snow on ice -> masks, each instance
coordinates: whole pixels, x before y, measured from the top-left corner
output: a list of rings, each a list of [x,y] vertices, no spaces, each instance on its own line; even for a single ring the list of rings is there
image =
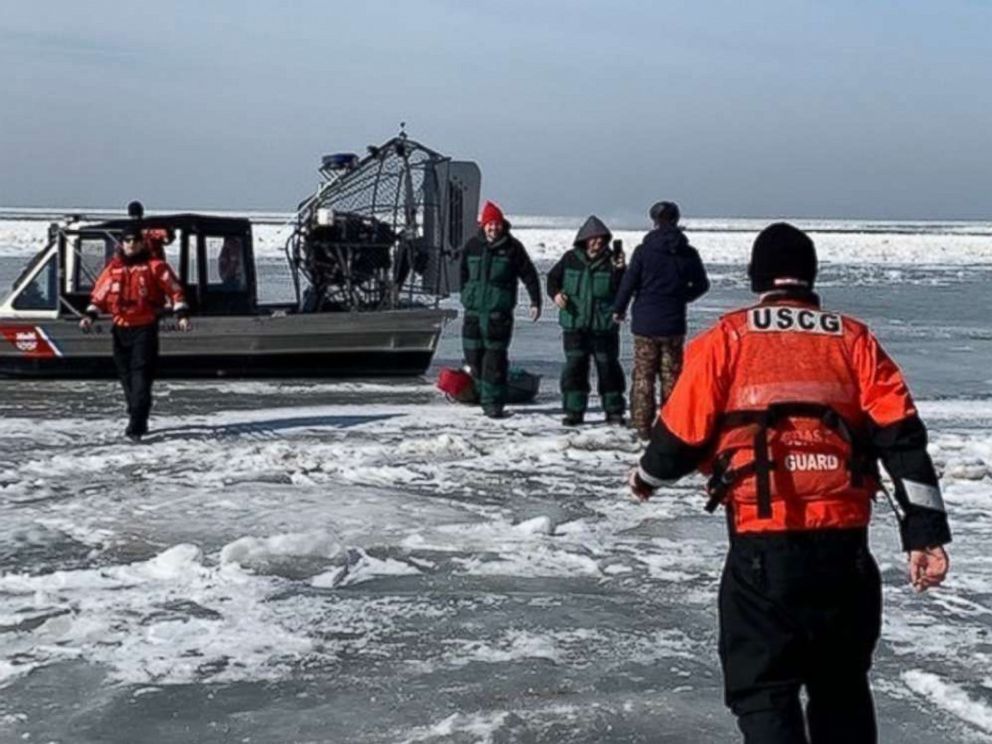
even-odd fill
[[[134,687],[275,682],[330,674],[357,679],[367,664],[400,665],[388,673],[407,685],[426,677],[457,685],[467,669],[541,669],[580,697],[588,675],[631,681],[646,674],[669,695],[699,696],[720,719],[713,602],[723,551],[722,520],[701,514],[700,481],[690,477],[644,507],[627,500],[620,482],[639,448],[628,433],[600,426],[570,433],[559,428],[555,412],[533,407],[497,423],[433,398],[427,384],[400,383],[394,403],[374,403],[382,386],[376,382],[364,403],[210,411],[158,417],[150,446],[124,446],[93,417],[6,417],[0,423],[3,544],[24,547],[3,556],[0,683],[11,689],[33,672],[73,662],[102,668],[112,683]],[[988,670],[992,665],[988,642],[991,567],[983,548],[992,534],[987,516],[992,433],[971,423],[992,421],[988,402],[924,401],[923,412],[934,424],[933,454],[942,471],[957,538],[948,586],[922,600],[907,589],[890,514],[877,515],[874,543],[886,577],[887,620],[877,670],[884,691],[896,686],[905,695],[879,704],[939,709],[960,731],[989,731]],[[508,711],[481,710],[439,715],[436,723],[409,725],[396,740],[440,741],[457,729],[476,742],[506,726]],[[512,713],[538,727],[563,719],[547,707]],[[359,383],[341,383],[349,396],[364,395]],[[423,402],[411,403],[405,390],[421,393]],[[314,389],[329,394],[337,385],[325,382]]]

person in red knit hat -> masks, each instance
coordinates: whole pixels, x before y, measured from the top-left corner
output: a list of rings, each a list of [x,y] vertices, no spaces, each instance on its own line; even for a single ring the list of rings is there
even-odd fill
[[[498,233],[500,225],[506,224],[505,216],[499,206],[494,202],[487,200],[484,205],[479,218],[479,225],[484,229],[486,225],[493,225]]]
[[[482,208],[479,232],[467,241],[461,252],[460,283],[464,317],[462,332],[465,359],[478,388],[480,400],[485,414],[492,418],[503,417],[507,394],[508,350],[512,335],[514,309],[517,302],[518,281],[522,281],[530,298],[530,319],[537,322],[541,312],[541,289],[537,272],[523,245],[510,234],[510,224],[497,204],[488,200]]]

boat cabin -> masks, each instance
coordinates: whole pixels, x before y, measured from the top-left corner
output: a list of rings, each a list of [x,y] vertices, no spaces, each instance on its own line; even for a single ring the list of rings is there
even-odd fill
[[[141,221],[147,249],[159,252],[174,270],[185,288],[187,302],[193,315],[251,315],[257,312],[257,284],[250,223],[248,219],[207,216],[198,214],[178,214],[145,218]],[[14,284],[13,291],[0,305],[0,317],[43,320],[80,315],[89,303],[89,296],[97,277],[118,250],[120,231],[131,222],[125,219],[92,223],[70,219],[51,226],[47,245],[31,261]]]

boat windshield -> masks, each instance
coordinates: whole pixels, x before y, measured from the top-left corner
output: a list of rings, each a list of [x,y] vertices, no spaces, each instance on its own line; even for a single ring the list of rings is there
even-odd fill
[[[49,244],[35,254],[26,266],[14,281],[11,286],[11,291],[24,280],[30,274],[46,256],[51,246]],[[9,298],[9,291],[7,296]]]
[[[10,286],[10,291],[0,295],[0,305],[6,305],[10,300],[16,288],[37,269],[39,264],[43,261],[50,255],[52,258],[52,266],[55,267],[51,271],[52,276],[58,279],[58,272],[54,262],[55,254],[51,252],[51,242],[35,254]],[[31,283],[36,284],[38,279]]]
[[[48,252],[44,266],[35,275],[32,281],[23,286],[13,299],[12,306],[14,310],[30,311],[45,310],[56,310],[58,306],[58,273],[57,256],[55,252]],[[33,265],[37,267],[38,261],[34,261]],[[26,271],[21,277],[28,276]]]

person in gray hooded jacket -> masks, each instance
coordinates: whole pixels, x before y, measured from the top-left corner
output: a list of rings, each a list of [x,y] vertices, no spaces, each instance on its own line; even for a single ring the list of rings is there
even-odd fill
[[[590,216],[577,233],[573,246],[550,271],[547,278],[547,292],[559,309],[559,321],[563,331],[563,340],[566,362],[561,378],[561,387],[565,425],[577,425],[583,422],[590,390],[589,376],[591,358],[596,363],[600,397],[608,423],[622,425],[625,408],[624,391],[625,383],[623,370],[619,361],[619,328],[612,317],[614,300],[625,270],[623,252],[610,248],[611,232],[596,216]]]

